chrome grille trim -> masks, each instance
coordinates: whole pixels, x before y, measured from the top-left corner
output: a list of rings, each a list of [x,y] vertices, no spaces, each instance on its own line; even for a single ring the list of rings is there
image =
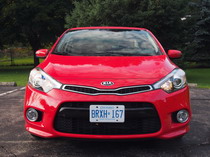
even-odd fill
[[[118,96],[126,95],[135,94],[139,93],[146,92],[153,90],[153,87],[150,85],[145,85],[133,86],[129,86],[123,87],[112,89],[102,89],[94,87],[89,86],[73,85],[63,85],[62,88],[62,90],[68,91],[72,92],[77,93],[88,95],[120,95]],[[131,90],[135,88],[149,88],[145,90],[141,90],[133,92],[120,93],[116,91],[122,90],[131,89]],[[79,89],[83,90],[81,89],[88,90],[88,89],[98,91],[99,93],[84,92],[77,90],[66,89],[69,87],[70,89],[71,87],[74,88],[81,88]]]

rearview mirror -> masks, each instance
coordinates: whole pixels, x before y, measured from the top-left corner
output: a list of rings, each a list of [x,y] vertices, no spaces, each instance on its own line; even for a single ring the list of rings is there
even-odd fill
[[[174,59],[177,58],[181,58],[182,54],[182,52],[178,50],[168,50],[168,55],[169,57]]]
[[[41,58],[45,58],[46,57],[48,53],[48,49],[39,49],[41,50],[37,50],[36,53],[36,57]]]

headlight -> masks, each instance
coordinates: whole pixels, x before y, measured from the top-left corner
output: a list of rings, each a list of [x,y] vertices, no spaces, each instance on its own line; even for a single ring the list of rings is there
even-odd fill
[[[160,88],[167,92],[168,93],[170,93],[183,88],[186,86],[186,79],[185,72],[183,70],[179,69],[176,69],[174,70],[165,77],[153,85],[154,88],[156,89],[160,89]]]
[[[60,89],[62,85],[62,84],[58,82],[44,72],[39,68],[37,68],[33,69],[30,73],[29,79],[29,83],[33,88],[46,92],[48,92],[54,88],[56,88]]]

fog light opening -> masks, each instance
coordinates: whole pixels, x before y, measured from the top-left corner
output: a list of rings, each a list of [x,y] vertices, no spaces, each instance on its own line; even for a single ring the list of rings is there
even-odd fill
[[[34,122],[38,120],[39,116],[38,111],[32,108],[29,108],[26,113],[26,116],[28,120]]]
[[[180,110],[179,112],[178,110],[176,117],[178,122],[181,123],[185,123],[189,118],[189,114],[187,110]]]

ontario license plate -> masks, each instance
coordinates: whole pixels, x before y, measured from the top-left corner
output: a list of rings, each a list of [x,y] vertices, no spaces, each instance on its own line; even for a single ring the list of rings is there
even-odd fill
[[[89,110],[89,118],[90,122],[105,123],[123,123],[125,120],[125,106],[123,105],[90,105]]]

